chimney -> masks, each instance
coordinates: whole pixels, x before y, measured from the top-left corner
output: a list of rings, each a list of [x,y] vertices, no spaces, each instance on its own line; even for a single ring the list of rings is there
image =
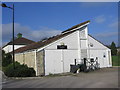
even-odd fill
[[[17,38],[21,38],[22,36],[21,32],[20,34],[19,32],[17,35]]]

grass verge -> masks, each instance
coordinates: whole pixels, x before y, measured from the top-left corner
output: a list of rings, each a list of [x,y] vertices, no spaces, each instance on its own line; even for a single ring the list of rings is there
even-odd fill
[[[112,56],[112,65],[115,66],[120,66],[120,56]]]

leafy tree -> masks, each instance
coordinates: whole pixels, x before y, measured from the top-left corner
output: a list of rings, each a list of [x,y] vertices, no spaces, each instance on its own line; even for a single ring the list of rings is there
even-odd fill
[[[12,63],[12,57],[10,53],[6,53],[4,52],[6,51],[2,50],[2,65],[3,67],[7,66]]]
[[[112,42],[110,47],[111,49],[111,54],[113,55],[117,55],[117,48],[115,43],[113,42]]]

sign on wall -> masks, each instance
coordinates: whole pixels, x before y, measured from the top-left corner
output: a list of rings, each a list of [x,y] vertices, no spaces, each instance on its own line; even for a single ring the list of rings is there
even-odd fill
[[[67,45],[57,45],[57,49],[67,49]]]

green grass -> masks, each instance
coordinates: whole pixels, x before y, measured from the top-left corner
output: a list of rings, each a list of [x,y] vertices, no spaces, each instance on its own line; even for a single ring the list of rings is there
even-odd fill
[[[115,66],[120,66],[120,56],[112,56],[112,65]]]

